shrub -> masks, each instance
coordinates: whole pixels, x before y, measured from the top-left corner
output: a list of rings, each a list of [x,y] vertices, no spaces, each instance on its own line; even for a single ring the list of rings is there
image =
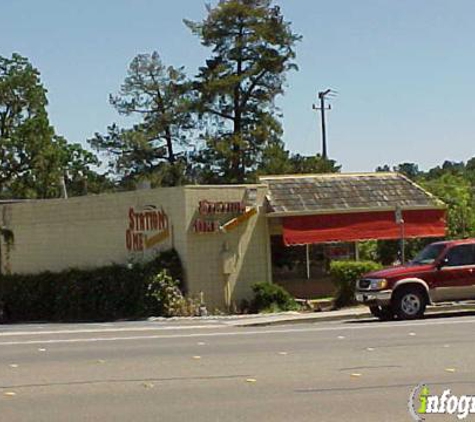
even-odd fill
[[[183,273],[179,256],[175,251],[166,251],[148,263],[138,263],[130,266],[120,265],[113,265],[87,270],[72,269],[57,273],[46,272],[38,274],[28,275],[17,274],[0,276],[0,303],[7,318],[12,321],[76,321],[95,320],[99,321],[162,315],[157,310],[168,310],[173,300],[163,299],[166,306],[161,308],[154,302],[150,300],[150,294],[159,295],[160,286],[168,286],[168,278],[165,284],[156,281],[155,276],[166,273],[173,282],[174,289],[178,292],[183,279]],[[162,295],[168,298],[168,291]]]
[[[168,317],[177,316],[187,316],[199,314],[199,301],[192,299],[186,299],[179,287],[180,283],[178,280],[175,280],[169,275],[167,270],[163,270],[154,276],[149,282],[147,288],[146,300],[148,312],[154,315],[159,315]]]
[[[257,283],[252,286],[252,289],[254,293],[254,299],[252,305],[252,310],[256,312],[273,312],[294,310],[298,309],[298,305],[294,298],[284,289],[282,287],[271,283],[263,282],[261,283]]]
[[[347,306],[354,304],[355,284],[358,279],[364,274],[369,272],[378,270],[382,268],[381,264],[371,261],[333,261],[330,266],[330,272],[336,288],[335,305],[337,308]]]

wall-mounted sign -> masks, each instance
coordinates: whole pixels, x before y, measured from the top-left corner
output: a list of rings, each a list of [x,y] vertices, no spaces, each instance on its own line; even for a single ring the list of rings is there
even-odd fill
[[[233,230],[243,223],[247,221],[252,217],[257,214],[257,209],[255,208],[251,208],[245,212],[241,215],[231,220],[222,226],[222,228],[225,232],[229,232]]]
[[[244,202],[212,202],[204,200],[199,202],[199,206],[198,210],[200,217],[195,220],[193,226],[193,231],[196,233],[208,233],[229,232],[244,222],[250,219],[253,215],[257,214],[257,210],[255,207],[248,209]],[[222,221],[224,216],[233,214],[238,216],[233,218],[228,217]]]
[[[154,206],[147,206],[144,210],[138,211],[131,207],[128,214],[129,226],[126,232],[126,246],[128,251],[138,252],[147,250],[152,248],[158,244],[169,238],[170,234],[168,217],[163,209],[158,209]]]
[[[198,212],[200,217],[195,220],[193,224],[193,231],[200,234],[207,233],[216,233],[220,232],[222,228],[220,220],[226,215],[231,214],[238,215],[246,212],[246,207],[244,203],[236,201],[234,202],[225,202],[221,201],[217,202],[203,200],[199,202]]]
[[[230,214],[240,214],[245,212],[246,208],[245,204],[241,202],[210,202],[205,200],[199,202],[199,211],[200,215],[205,215]]]
[[[196,219],[194,222],[193,227],[193,231],[196,233],[212,233],[219,232],[220,230],[220,222],[215,220]]]

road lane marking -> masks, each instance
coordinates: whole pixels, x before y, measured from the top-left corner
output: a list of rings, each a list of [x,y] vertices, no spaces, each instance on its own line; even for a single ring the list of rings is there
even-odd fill
[[[365,366],[357,367],[341,368],[337,370],[341,372],[353,371],[364,370],[383,369],[393,369],[402,368],[402,366],[398,365],[379,365],[374,366]]]
[[[218,375],[200,376],[178,377],[151,378],[139,379],[108,379],[86,380],[67,381],[59,382],[37,383],[24,384],[6,385],[0,385],[0,391],[14,389],[24,389],[72,386],[82,386],[102,384],[134,383],[144,382],[151,383],[180,382],[185,382],[196,381],[200,382],[205,381],[218,381],[222,380],[227,381],[239,380],[251,376],[250,374],[231,374],[229,375]]]
[[[302,388],[294,390],[295,393],[306,394],[337,394],[341,395],[346,393],[357,392],[373,391],[375,390],[379,392],[385,389],[402,389],[406,390],[414,387],[414,383],[404,383],[396,384],[374,385],[354,387],[344,387],[314,388]],[[473,381],[453,380],[448,384],[453,385],[474,386],[475,384]],[[447,381],[440,382],[435,381],[431,382],[431,386],[443,387],[447,387]]]
[[[441,326],[465,324],[475,324],[475,319],[468,320],[418,321],[396,322],[392,324],[370,325],[344,325],[314,328],[310,327],[305,328],[267,329],[263,330],[255,329],[251,331],[210,332],[194,333],[163,334],[143,336],[103,337],[83,338],[61,339],[51,339],[16,341],[0,341],[0,346],[31,345],[38,345],[55,344],[103,342],[169,339],[190,338],[222,337],[243,336],[254,336],[297,333],[346,331],[350,330],[353,331],[377,329],[388,329],[414,327]],[[161,330],[158,328],[133,330],[129,329],[125,331],[148,331]],[[59,334],[57,331],[35,333],[35,335],[43,334],[47,333],[51,335]],[[105,330],[100,330],[99,333],[109,333],[115,331]],[[78,331],[72,330],[71,334],[78,334]],[[216,326],[221,329],[230,327]],[[78,330],[83,332],[88,330]],[[121,328],[118,332],[122,332]]]
[[[222,325],[197,325],[193,326],[161,327],[137,327],[135,328],[131,327],[109,328],[82,329],[62,330],[36,331],[30,331],[0,332],[0,337],[27,336],[50,335],[77,334],[109,333],[126,332],[136,332],[159,331],[188,330],[199,329],[222,328],[229,328]]]

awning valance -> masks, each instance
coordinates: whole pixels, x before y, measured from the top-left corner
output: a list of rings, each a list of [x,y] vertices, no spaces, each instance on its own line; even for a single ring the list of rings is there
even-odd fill
[[[284,242],[287,246],[318,243],[337,242],[346,242],[376,239],[386,240],[391,239],[399,239],[401,235],[401,226],[396,224],[394,211],[372,211],[364,212],[288,217],[283,217],[283,232]],[[403,211],[404,227],[404,238],[443,237],[446,233],[446,211],[442,209],[431,209],[427,210],[409,210]]]

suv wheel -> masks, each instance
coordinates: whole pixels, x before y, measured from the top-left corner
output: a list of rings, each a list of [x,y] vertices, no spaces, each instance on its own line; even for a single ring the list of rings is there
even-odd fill
[[[400,319],[414,319],[422,317],[424,313],[426,306],[426,301],[425,296],[419,288],[412,287],[402,289],[396,293],[394,303],[394,308],[395,312]]]
[[[394,314],[393,310],[391,306],[371,306],[370,309],[371,314],[382,321],[388,321],[393,319],[394,315]]]

